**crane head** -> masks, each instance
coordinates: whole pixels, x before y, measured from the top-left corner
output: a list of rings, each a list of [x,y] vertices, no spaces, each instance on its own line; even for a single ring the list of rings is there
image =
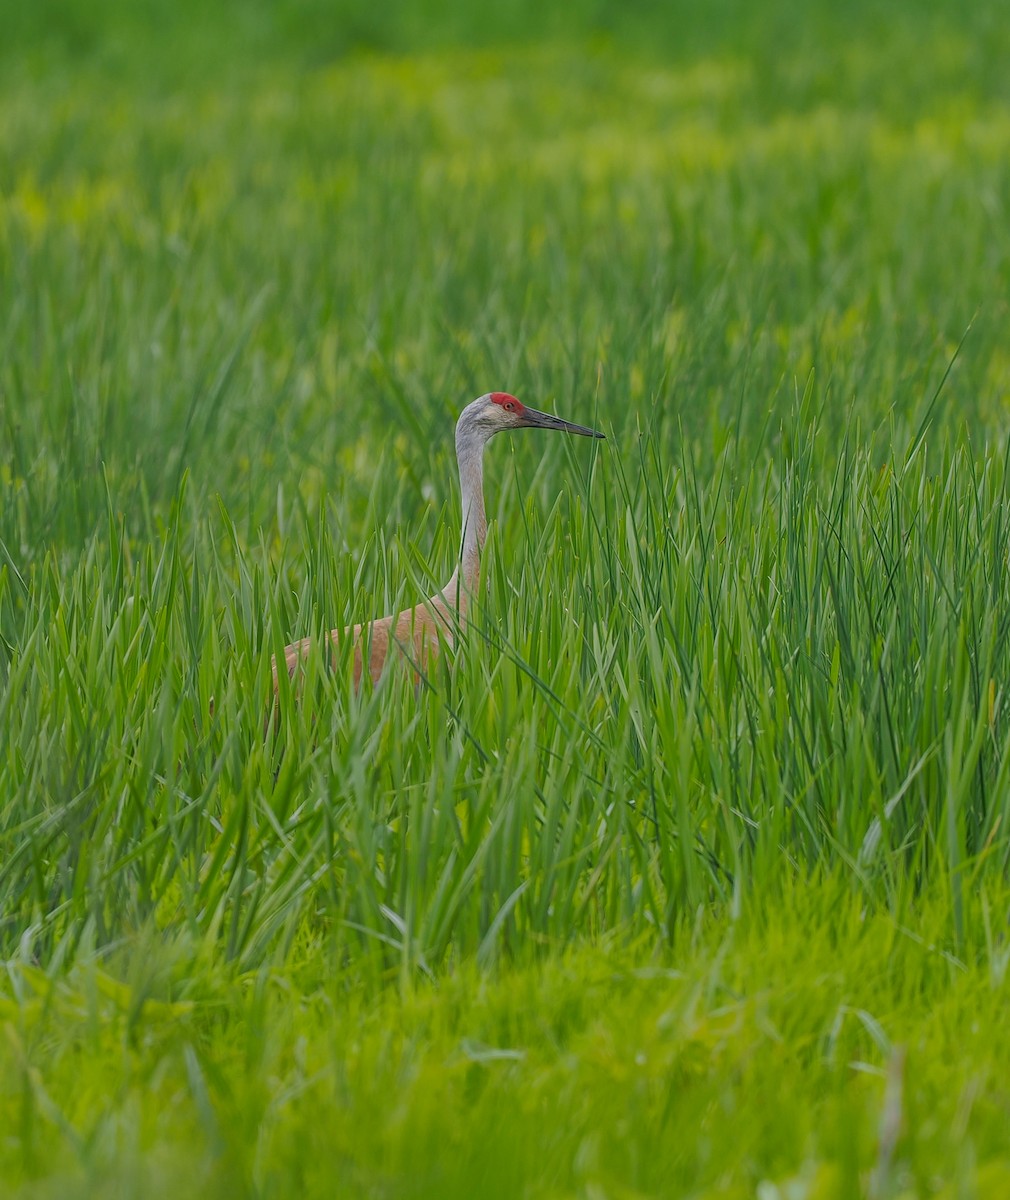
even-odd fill
[[[541,428],[594,438],[604,438],[604,434],[590,428],[569,422],[555,416],[525,406],[513,395],[503,392],[490,392],[470,404],[461,414],[457,428],[457,436],[472,433],[485,441],[496,433],[508,430],[526,428]]]

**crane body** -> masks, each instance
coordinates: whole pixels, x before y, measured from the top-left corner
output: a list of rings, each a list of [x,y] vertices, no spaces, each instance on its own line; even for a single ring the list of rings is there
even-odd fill
[[[459,560],[451,577],[439,591],[412,608],[342,630],[332,630],[326,635],[334,649],[348,636],[353,642],[354,685],[357,689],[366,670],[372,680],[377,682],[391,656],[407,657],[416,671],[424,671],[442,642],[451,647],[456,629],[465,620],[471,599],[476,594],[479,582],[480,554],[486,537],[487,523],[483,492],[483,452],[487,441],[497,433],[522,428],[550,429],[593,438],[604,438],[602,433],[524,406],[510,393],[492,392],[478,398],[464,408],[456,424],[455,441],[462,500],[462,533]],[[312,647],[312,638],[305,638],[288,645],[283,652],[288,675],[292,678]],[[274,663],[274,684],[277,689],[278,665]]]

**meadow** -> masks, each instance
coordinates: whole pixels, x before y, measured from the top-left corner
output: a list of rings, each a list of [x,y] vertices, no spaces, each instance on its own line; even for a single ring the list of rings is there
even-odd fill
[[[1010,1194],[1009,988],[1010,902],[1010,28],[998,3],[712,4],[412,5],[282,0],[274,5],[61,0],[49,6],[4,5],[0,93],[0,1193],[12,1197],[581,1197],[986,1197]],[[354,693],[346,666],[311,657],[304,693],[267,737],[272,657],[290,640],[405,607],[449,577],[460,545],[453,422],[470,398],[494,389],[606,432],[605,443],[518,432],[487,447],[485,589],[458,646],[416,685],[404,671]]]

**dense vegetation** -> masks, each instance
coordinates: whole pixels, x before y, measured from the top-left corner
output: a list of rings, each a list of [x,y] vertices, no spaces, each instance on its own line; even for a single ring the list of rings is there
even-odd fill
[[[0,1180],[5,1195],[436,1196],[998,1196],[1010,1187],[1005,1071],[1010,769],[1010,307],[1010,30],[997,5],[808,6],[528,5],[241,5],[61,3],[7,8],[0,52],[0,1135]],[[311,660],[309,687],[268,738],[272,656],[287,640],[406,606],[449,575],[459,546],[452,422],[469,398],[498,387],[608,433],[604,444],[522,433],[489,446],[487,590],[459,649],[417,687],[401,672],[355,696],[347,672]]]

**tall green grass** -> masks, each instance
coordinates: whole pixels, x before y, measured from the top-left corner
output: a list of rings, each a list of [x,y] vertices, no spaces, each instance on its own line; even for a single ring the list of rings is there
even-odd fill
[[[297,708],[285,690],[280,731],[263,738],[271,701],[270,657],[290,637],[405,603],[440,578],[411,543],[370,549],[371,586],[353,591],[327,521],[300,515],[289,537],[307,551],[291,562],[243,547],[225,516],[204,517],[183,488],[159,543],[132,557],[113,513],[105,542],[63,577],[51,554],[26,579],[5,574],[1,603],[15,628],[4,701],[7,852],[2,872],[9,947],[32,931],[32,952],[46,957],[92,922],[103,942],[150,920],[215,934],[225,954],[255,968],[280,939],[295,936],[309,904],[352,952],[434,969],[458,953],[486,958],[544,938],[550,945],[616,930],[669,934],[684,909],[733,904],[770,883],[785,860],[798,870],[845,866],[856,886],[900,911],[929,879],[943,878],[956,893],[977,875],[1005,871],[1007,783],[1005,459],[953,448],[934,472],[921,446],[904,461],[873,462],[853,431],[824,480],[817,477],[816,414],[796,415],[797,445],[757,468],[729,443],[705,481],[691,460],[675,469],[646,438],[631,462],[578,445],[548,453],[524,500],[517,462],[488,557],[488,590],[453,659],[437,663],[417,689],[407,671],[353,696],[347,670],[330,674],[321,655]],[[437,542],[447,575],[456,531],[448,519]],[[560,501],[540,507],[547,478],[567,478]],[[963,937],[957,902],[948,935]]]
[[[1006,1172],[995,1029],[1004,985],[1009,761],[1007,703],[1008,114],[997,13],[940,6],[876,17],[769,9],[767,26],[692,14],[678,42],[665,18],[577,8],[540,43],[517,46],[522,5],[480,32],[454,11],[419,35],[412,12],[355,10],[310,37],[299,6],[171,16],[155,45],[143,14],[65,6],[45,32],[23,11],[0,100],[0,803],[1,1112],[0,1176],[29,1194],[313,1194],[746,1195],[760,1185],[799,1195],[996,1194]],[[486,587],[458,646],[417,684],[403,671],[355,695],[347,670],[312,656],[306,688],[267,735],[272,658],[287,641],[407,606],[450,575],[459,543],[452,423],[464,402],[495,387],[606,430],[606,444],[518,434],[488,447]],[[207,21],[235,37],[185,54]]]

